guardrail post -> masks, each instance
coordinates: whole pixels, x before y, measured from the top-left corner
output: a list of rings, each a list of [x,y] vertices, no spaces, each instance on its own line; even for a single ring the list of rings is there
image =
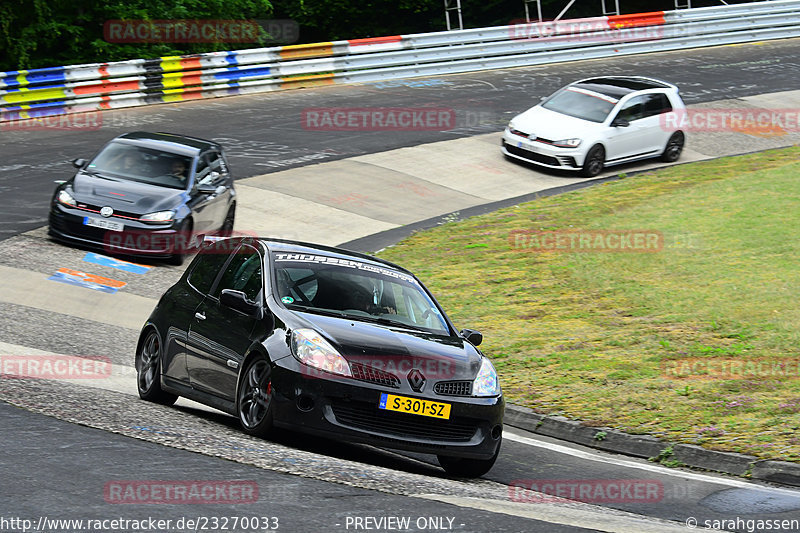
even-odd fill
[[[541,6],[541,0],[524,0],[524,5],[526,22],[529,23],[531,22],[529,11],[529,4],[535,2],[537,7],[537,13],[538,17],[537,22],[543,22]]]
[[[463,24],[461,8],[461,0],[444,0],[444,6],[446,18],[447,31],[452,31],[450,15],[453,10],[457,13],[458,23],[458,30],[463,30]]]

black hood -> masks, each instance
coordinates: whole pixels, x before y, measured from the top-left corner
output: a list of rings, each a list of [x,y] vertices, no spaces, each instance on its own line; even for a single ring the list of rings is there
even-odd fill
[[[335,347],[351,364],[358,363],[388,371],[403,379],[412,368],[419,368],[430,381],[450,380],[473,380],[480,368],[481,356],[477,349],[461,337],[440,335],[411,329],[375,324],[364,321],[300,312],[294,314],[306,323],[305,327],[310,327],[329,339]]]
[[[185,202],[186,191],[127,180],[119,179],[109,176],[79,172],[74,178],[72,184],[73,193],[77,202],[91,205],[112,207],[116,211],[121,211],[140,214],[175,209]]]

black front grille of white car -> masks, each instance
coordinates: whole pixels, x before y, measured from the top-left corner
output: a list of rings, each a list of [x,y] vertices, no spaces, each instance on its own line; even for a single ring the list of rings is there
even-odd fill
[[[509,153],[528,160],[554,166],[562,166],[559,161],[559,160],[553,157],[522,149],[509,144],[505,142],[505,148]]]

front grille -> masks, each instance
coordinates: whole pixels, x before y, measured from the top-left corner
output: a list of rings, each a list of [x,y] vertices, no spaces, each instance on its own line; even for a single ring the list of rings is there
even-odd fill
[[[399,388],[400,381],[395,375],[360,363],[351,363],[350,366],[354,379],[367,382],[394,388]]]
[[[86,225],[74,219],[65,219],[63,223],[58,225],[59,230],[66,234],[98,243],[103,243],[107,230]]]
[[[100,209],[104,206],[92,204],[80,204],[85,207],[78,208],[83,211],[87,211],[85,215],[92,216],[99,216]],[[113,216],[109,218],[120,218],[138,220],[141,214],[131,212],[116,210],[115,208]]]
[[[554,157],[541,154],[522,149],[512,145],[505,143],[505,147],[508,152],[521,158],[536,162],[553,166],[561,166],[559,161]]]
[[[374,405],[361,402],[334,401],[331,406],[337,421],[343,425],[359,429],[391,435],[400,438],[416,438],[436,441],[463,442],[469,441],[475,434],[477,429],[474,423],[470,423],[459,419],[442,420],[410,414],[392,412],[379,409]]]
[[[445,381],[436,383],[434,387],[434,391],[436,394],[448,396],[471,396],[472,392],[472,381]]]

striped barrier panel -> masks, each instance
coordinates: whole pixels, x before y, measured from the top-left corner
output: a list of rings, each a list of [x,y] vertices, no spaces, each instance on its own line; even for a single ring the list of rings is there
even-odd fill
[[[519,24],[489,28],[393,36],[159,58],[0,73],[0,121],[12,121],[70,113],[264,92],[298,87],[361,82],[519,66],[800,36],[800,0],[774,0],[707,8]]]

